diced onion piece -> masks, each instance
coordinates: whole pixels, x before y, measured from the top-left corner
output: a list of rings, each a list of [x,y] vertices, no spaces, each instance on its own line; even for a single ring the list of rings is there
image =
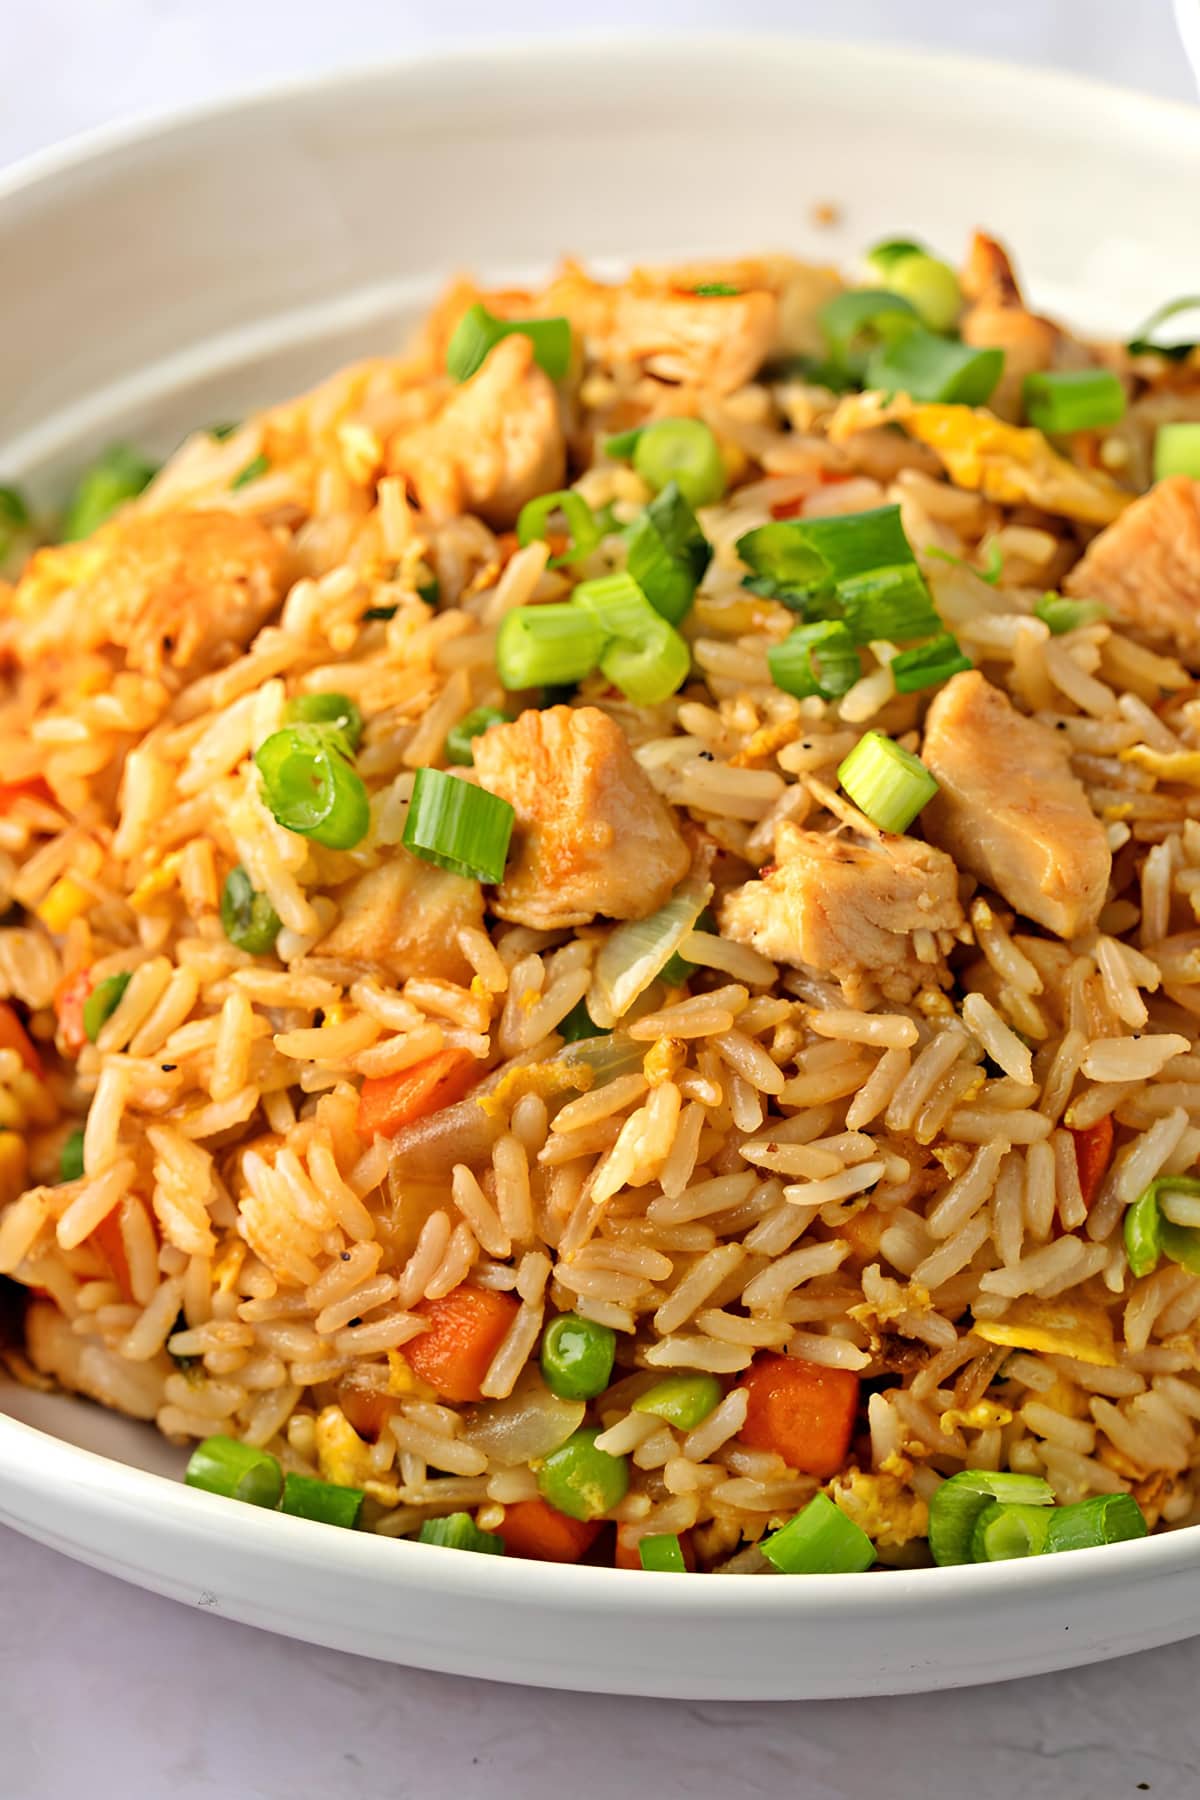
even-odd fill
[[[586,1000],[589,1013],[601,1029],[611,1029],[658,975],[692,930],[713,892],[712,883],[693,874],[686,878],[662,907],[645,919],[630,921],[615,927],[597,958]]]

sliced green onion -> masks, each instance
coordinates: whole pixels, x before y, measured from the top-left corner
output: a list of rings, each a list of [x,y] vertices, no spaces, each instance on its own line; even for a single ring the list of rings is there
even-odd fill
[[[686,1565],[679,1537],[674,1534],[647,1534],[638,1540],[638,1555],[643,1570],[654,1572],[672,1572],[687,1573]]]
[[[682,1374],[665,1378],[632,1402],[632,1411],[657,1416],[678,1429],[690,1431],[712,1412],[721,1400],[723,1391],[720,1382],[710,1374]]]
[[[526,503],[519,514],[516,527],[518,543],[522,547],[536,540],[548,538],[548,521],[553,513],[561,511],[569,528],[571,543],[567,550],[550,558],[547,567],[554,568],[568,564],[589,554],[601,540],[601,530],[592,509],[582,495],[574,490],[567,489],[540,496]]]
[[[266,894],[254,888],[248,874],[240,864],[228,873],[223,887],[220,904],[220,915],[223,929],[228,940],[238,948],[252,955],[263,955],[273,950],[281,925],[280,919]]]
[[[692,294],[697,297],[731,297],[740,294],[740,289],[734,285],[724,282],[714,281],[699,284],[691,290]]]
[[[642,428],[633,450],[633,465],[636,472],[657,493],[675,481],[685,499],[695,508],[719,501],[727,488],[727,474],[716,437],[708,426],[698,419],[671,418],[657,421]]]
[[[131,972],[121,972],[110,976],[97,983],[88,996],[82,1008],[82,1022],[85,1035],[90,1042],[95,1043],[103,1026],[115,1010],[131,980]]]
[[[588,1520],[609,1512],[624,1498],[630,1484],[626,1457],[612,1455],[596,1447],[598,1428],[584,1427],[577,1430],[561,1445],[544,1458],[537,1472],[537,1487],[543,1498],[560,1511],[578,1520]]]
[[[214,423],[207,427],[207,435],[216,442],[223,442],[232,436],[240,427],[240,421]]]
[[[673,625],[678,625],[689,610],[697,588],[711,562],[712,550],[676,481],[669,482],[635,521],[628,538],[627,569],[655,610]]]
[[[74,541],[88,537],[121,505],[141,493],[157,473],[157,466],[147,461],[128,446],[117,443],[104,452],[82,476],[67,506],[62,528],[63,541]]]
[[[972,1535],[980,1514],[995,1500],[1010,1504],[1050,1507],[1053,1503],[1053,1491],[1048,1482],[1039,1477],[1014,1473],[979,1470],[964,1470],[943,1482],[929,1502],[928,1542],[933,1561],[940,1565],[965,1563],[971,1560]]]
[[[1052,635],[1061,635],[1107,618],[1108,614],[1107,608],[1099,602],[1082,600],[1071,600],[1053,593],[1047,593],[1034,605],[1034,615],[1048,626]]]
[[[503,878],[515,815],[512,804],[463,779],[432,768],[418,769],[402,837],[403,846],[424,860],[467,877],[494,884]]]
[[[861,659],[845,622],[832,620],[798,625],[785,640],[770,646],[767,659],[772,681],[783,691],[799,698],[815,696],[830,700],[845,694],[861,676]]]
[[[496,669],[505,688],[511,691],[579,682],[596,667],[605,644],[605,634],[588,610],[568,602],[515,607],[504,616],[496,639]]]
[[[245,1444],[224,1435],[216,1435],[202,1441],[192,1453],[184,1476],[187,1485],[263,1507],[274,1508],[279,1502],[283,1484],[282,1471],[276,1458],[256,1447]]]
[[[74,1127],[63,1140],[59,1155],[59,1181],[66,1182],[81,1179],[84,1172],[84,1127]]]
[[[938,783],[918,757],[878,731],[870,731],[863,736],[838,768],[838,780],[853,802],[883,832],[904,833],[938,789]]]
[[[920,326],[919,314],[909,301],[885,289],[856,289],[841,293],[821,308],[818,317],[834,370],[855,378],[862,376],[873,353],[882,345],[893,342]]]
[[[638,426],[607,437],[604,444],[604,454],[614,460],[628,461],[633,457],[644,427]]]
[[[1156,1187],[1152,1182],[1126,1210],[1123,1227],[1124,1240],[1128,1265],[1135,1278],[1141,1278],[1153,1272],[1157,1267],[1162,1255],[1161,1218]]]
[[[1049,1554],[1096,1547],[1145,1537],[1147,1533],[1146,1521],[1137,1503],[1129,1492],[1107,1493],[1075,1504],[1055,1508],[1051,1514],[1046,1549]]]
[[[506,1547],[502,1536],[480,1530],[471,1515],[465,1512],[456,1512],[443,1517],[424,1521],[417,1540],[421,1543],[484,1554],[504,1555]]]
[[[866,373],[868,386],[891,392],[905,392],[915,401],[976,406],[986,404],[1004,371],[1004,351],[993,348],[975,348],[919,328],[889,344],[883,345],[871,355]]]
[[[1200,312],[1200,296],[1186,296],[1163,304],[1151,314],[1127,346],[1130,353],[1137,355],[1153,353],[1170,360],[1184,360],[1197,346],[1196,337],[1167,344],[1157,339],[1159,327],[1182,314],[1194,311]]]
[[[989,543],[986,562],[983,568],[979,568],[967,558],[957,555],[938,546],[927,546],[921,553],[926,557],[947,563],[964,569],[990,585],[996,586],[1003,572],[1003,554],[997,542],[993,540]]]
[[[880,273],[884,288],[909,301],[925,326],[937,333],[952,331],[962,310],[963,298],[957,277],[948,264],[920,250],[891,257]]]
[[[551,1059],[552,1063],[566,1070],[585,1076],[589,1092],[597,1090],[616,1078],[641,1068],[646,1050],[624,1034],[598,1030],[596,1035],[589,1039],[566,1043]]]
[[[1118,377],[1109,370],[1085,369],[1030,373],[1022,383],[1023,406],[1028,423],[1048,434],[1063,434],[1113,425],[1123,417],[1126,406],[1125,392]]]
[[[0,526],[7,530],[19,531],[27,528],[32,521],[28,505],[20,491],[12,486],[0,485]]]
[[[417,582],[415,591],[424,604],[433,609],[438,606],[440,598],[440,583],[435,575],[426,580]]]
[[[260,452],[248,462],[232,479],[229,484],[231,490],[238,490],[258,480],[268,472],[270,465],[268,457]]]
[[[572,1044],[603,1035],[588,1011],[585,1000],[579,1000],[556,1028],[566,1044]]]
[[[898,504],[856,513],[823,518],[774,521],[750,531],[736,541],[737,553],[753,574],[777,584],[778,598],[788,593],[800,596],[833,594],[847,578],[916,561],[902,526]]]
[[[362,714],[356,703],[348,695],[330,691],[317,691],[296,696],[285,705],[283,716],[285,722],[323,726],[337,731],[345,741],[348,754],[352,755],[359,747],[363,730]]]
[[[636,706],[657,706],[676,692],[688,678],[691,665],[691,652],[686,642],[669,622],[651,609],[651,619],[638,639],[618,638],[611,641],[602,654],[599,666],[603,675]]]
[[[361,616],[362,623],[373,622],[386,622],[393,618],[398,610],[398,605],[386,605],[366,608]]]
[[[604,1392],[611,1378],[615,1354],[616,1334],[611,1328],[571,1313],[563,1313],[552,1319],[543,1333],[540,1355],[540,1367],[547,1386],[558,1397],[573,1400],[588,1400]]]
[[[1156,481],[1181,474],[1200,481],[1200,422],[1176,422],[1160,425],[1156,433],[1153,457],[1153,473]]]
[[[904,642],[941,633],[942,627],[920,569],[914,561],[891,567],[881,567],[845,578],[838,585],[837,596],[842,605],[849,634],[855,643],[863,644],[879,640]]]
[[[457,382],[464,382],[476,373],[497,343],[508,336],[520,334],[528,337],[533,345],[535,361],[553,381],[561,380],[567,373],[571,355],[571,327],[565,316],[534,320],[502,320],[492,315],[483,303],[475,303],[463,314],[449,343],[446,359],[447,372]]]
[[[364,1491],[289,1472],[284,1481],[281,1509],[285,1513],[349,1529],[357,1525],[365,1497]]]
[[[573,604],[583,609],[594,621],[604,639],[622,637],[637,641],[648,623],[657,617],[637,582],[629,572],[622,571],[582,582],[575,587],[572,597]]]
[[[266,739],[253,758],[262,776],[263,799],[279,825],[331,849],[349,849],[361,841],[371,823],[366,788],[345,753],[338,733],[312,724],[282,727]]]
[[[1047,1540],[1055,1508],[1046,1505],[992,1501],[985,1506],[976,1519],[971,1536],[971,1560],[978,1562],[993,1562],[1039,1555],[1047,1546]]]
[[[926,644],[901,652],[890,664],[896,692],[910,693],[941,684],[955,674],[973,668],[972,660],[962,652],[957,640],[952,634],[942,633]]]
[[[1160,1222],[1160,1240],[1163,1254],[1171,1261],[1193,1274],[1200,1274],[1200,1229],[1177,1224],[1164,1215]],[[1177,1179],[1163,1184],[1168,1187],[1182,1188],[1182,1183]]]
[[[450,730],[445,741],[444,754],[447,761],[454,765],[469,766],[474,762],[473,748],[474,740],[483,734],[494,725],[512,722],[509,714],[500,709],[489,706],[482,706],[471,711]]]
[[[865,260],[872,269],[882,276],[887,274],[895,264],[911,256],[925,254],[924,246],[912,240],[895,239],[882,241],[867,252]]]
[[[778,1572],[786,1574],[837,1574],[862,1572],[870,1568],[876,1560],[875,1548],[870,1538],[822,1492],[818,1492],[809,1503],[779,1530],[762,1540],[760,1547],[764,1555]]]
[[[647,918],[625,922],[612,930],[596,958],[591,983],[586,998],[588,1010],[602,1030],[612,1029],[638,997],[656,978],[693,929],[701,912],[712,897],[712,884],[695,874],[687,876],[665,904]]]

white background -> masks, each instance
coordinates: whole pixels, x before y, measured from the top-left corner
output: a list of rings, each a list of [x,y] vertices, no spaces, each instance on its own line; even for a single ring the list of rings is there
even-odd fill
[[[396,1669],[284,1641],[143,1594],[7,1534],[0,1534],[0,1800],[450,1800],[591,1800],[598,1796],[774,1800],[1130,1800],[1194,1800],[1200,1792],[1200,1641],[1060,1677],[920,1698],[755,1707],[543,1694]],[[585,9],[543,0],[445,0],[436,7],[391,0],[3,0],[0,165],[92,124],[270,79],[506,31],[542,34],[577,24],[799,29],[815,35],[902,40],[1076,69],[1185,100],[1196,96],[1165,0],[906,0],[902,3],[803,0],[608,0]]]

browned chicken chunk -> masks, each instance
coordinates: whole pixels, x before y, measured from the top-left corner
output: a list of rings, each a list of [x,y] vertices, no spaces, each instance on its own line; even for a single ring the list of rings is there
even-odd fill
[[[361,964],[397,982],[416,977],[467,983],[473,968],[459,946],[456,934],[466,926],[483,926],[484,902],[479,883],[438,867],[396,847],[381,866],[361,876],[338,893],[342,917],[319,945],[317,955]]]
[[[960,328],[963,341],[974,347],[1003,349],[1005,356],[1004,371],[989,404],[991,411],[1010,421],[1020,417],[1022,382],[1027,375],[1052,367],[1061,334],[1052,322],[1027,311],[1007,253],[1000,244],[983,233],[976,233],[963,271],[962,286],[970,303],[962,318]]]
[[[9,641],[22,661],[59,651],[88,651],[111,645],[122,650],[130,667],[156,675],[168,666],[191,678],[240,653],[276,609],[284,589],[285,552],[279,541],[253,518],[218,510],[127,515],[85,543],[64,545],[41,552],[32,561],[14,597],[13,611],[21,617]]]
[[[771,958],[835,978],[853,1005],[867,999],[874,984],[887,999],[904,1003],[922,987],[945,981],[944,945],[935,934],[959,932],[965,923],[957,892],[957,872],[949,857],[921,841],[897,835],[859,841],[836,833],[807,831],[787,822],[780,824],[775,837],[776,864],[760,879],[750,881],[726,895],[718,914],[722,934]]]
[[[1172,648],[1194,667],[1200,667],[1200,483],[1182,474],[1161,481],[1096,538],[1063,582],[1066,593],[1101,601],[1116,619],[1149,639]]]
[[[637,763],[622,728],[597,708],[557,706],[546,710],[527,710],[513,724],[495,726],[475,741],[475,766],[483,787],[512,803],[517,816],[507,874],[491,900],[498,915],[536,929],[555,929],[583,924],[599,915],[620,919],[642,918],[662,905],[690,865],[689,853],[669,805],[660,798]]]
[[[533,345],[528,337],[518,334],[500,340],[476,374],[455,391],[436,418],[399,438],[389,447],[389,468],[410,480],[421,507],[437,521],[465,512],[476,512],[497,528],[511,525],[528,499],[563,486],[566,471],[565,446],[554,385],[534,361]]]
[[[927,716],[922,758],[941,786],[921,815],[926,836],[1005,898],[1020,913],[1068,940],[1094,926],[1105,898],[1112,861],[1107,838],[1069,764],[1066,748],[1051,729],[1017,711],[1006,696],[976,671],[958,674],[935,696]]]

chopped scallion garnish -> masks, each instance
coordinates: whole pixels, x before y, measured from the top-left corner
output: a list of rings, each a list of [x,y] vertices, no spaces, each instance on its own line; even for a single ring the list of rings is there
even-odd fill
[[[184,1480],[189,1485],[255,1505],[272,1508],[278,1504],[283,1486],[282,1472],[277,1459],[259,1448],[242,1443],[225,1435],[216,1435],[203,1440],[191,1454]]]
[[[874,641],[905,642],[941,633],[941,621],[934,607],[923,577],[914,560],[894,566],[877,568],[845,578],[838,584],[837,596],[843,608],[846,624],[854,643],[863,644]]]
[[[862,675],[860,656],[845,622],[830,620],[797,626],[788,637],[768,649],[768,663],[773,683],[783,691],[800,698],[815,696],[830,700],[845,694]]]
[[[464,382],[478,371],[495,345],[506,337],[518,334],[526,336],[533,343],[535,361],[553,381],[561,380],[567,373],[571,355],[571,327],[565,316],[534,320],[500,320],[480,302],[469,307],[460,320],[449,343],[446,359],[447,371],[456,382]]]
[[[443,1517],[424,1521],[418,1536],[419,1543],[485,1554],[504,1555],[506,1549],[503,1538],[498,1535],[480,1530],[471,1515],[465,1512],[456,1512]]]
[[[880,830],[891,833],[904,833],[938,789],[938,783],[918,757],[879,731],[870,731],[863,736],[838,768],[838,780],[853,802]]]
[[[870,1538],[822,1492],[818,1492],[809,1503],[784,1526],[761,1542],[762,1553],[777,1571],[787,1574],[837,1574],[862,1572],[871,1567],[876,1559],[875,1548]]]
[[[84,1127],[75,1127],[65,1137],[60,1148],[59,1159],[59,1179],[63,1182],[73,1181],[81,1178],[84,1172]]]
[[[1175,475],[1184,475],[1200,481],[1200,422],[1173,422],[1159,426],[1156,433],[1153,457],[1153,469],[1155,480],[1162,480]]]
[[[1003,373],[1004,354],[1003,350],[975,348],[919,328],[879,347],[870,358],[866,373],[867,385],[890,393],[902,392],[919,402],[981,406],[989,399]]]
[[[90,992],[82,1008],[82,1023],[85,1035],[90,1043],[95,1043],[103,1026],[116,1009],[132,977],[130,972],[120,972],[107,977],[97,983]]]
[[[780,520],[755,528],[737,540],[736,551],[753,575],[773,583],[774,595],[786,603],[789,594],[799,599],[834,595],[842,582],[857,575],[916,562],[903,528],[898,504],[856,513],[810,519]]]
[[[67,506],[62,528],[63,541],[75,541],[91,535],[120,505],[141,493],[157,473],[157,467],[128,446],[117,443],[104,452],[82,476]]]
[[[862,378],[871,355],[881,346],[893,342],[920,326],[919,314],[909,301],[885,289],[855,289],[841,293],[822,307],[818,315],[818,321],[826,340],[829,363],[837,374],[855,379]]]
[[[568,549],[550,558],[547,567],[554,568],[573,562],[589,554],[600,541],[601,534],[597,520],[591,508],[581,494],[569,489],[542,495],[526,503],[519,514],[516,527],[518,543],[522,547],[538,539],[546,539],[549,535],[549,520],[554,512],[562,512],[570,533],[571,541]]]
[[[727,485],[727,473],[717,440],[710,427],[699,420],[688,418],[669,418],[656,421],[642,428],[633,449],[633,465],[637,474],[657,493],[674,481],[692,508],[708,505],[722,498]]]
[[[949,1478],[937,1489],[929,1503],[928,1542],[934,1561],[940,1565],[965,1563],[972,1560],[972,1538],[978,1518],[995,1501],[1011,1505],[1049,1507],[1053,1504],[1053,1490],[1043,1478],[1025,1474],[967,1469]]]
[[[699,284],[691,290],[695,297],[732,297],[737,295],[740,291],[734,284],[718,281],[714,281]]]
[[[1154,311],[1127,345],[1128,350],[1135,355],[1152,353],[1174,361],[1184,360],[1197,346],[1197,336],[1200,332],[1200,296],[1186,296],[1165,303]],[[1160,328],[1172,319],[1193,312],[1198,315],[1192,336],[1169,342],[1161,341]]]
[[[505,615],[496,638],[496,667],[504,687],[510,691],[577,683],[596,667],[605,644],[605,634],[589,611],[568,601],[514,608]]]
[[[1126,394],[1118,377],[1109,370],[1083,369],[1037,372],[1026,375],[1022,387],[1024,410],[1030,424],[1048,434],[1062,434],[1105,427],[1117,423],[1125,414]]]
[[[452,727],[446,738],[444,750],[445,759],[451,764],[470,767],[474,762],[473,748],[474,740],[496,724],[510,723],[510,716],[499,708],[484,705],[473,710]]]
[[[220,918],[227,939],[238,948],[252,955],[263,955],[273,950],[281,927],[281,921],[267,895],[254,888],[249,875],[240,864],[229,871],[223,886],[220,903]]]
[[[895,264],[911,256],[925,254],[924,246],[913,240],[896,239],[882,241],[867,252],[865,262],[881,276],[887,274]]]
[[[585,1000],[580,999],[559,1024],[557,1029],[567,1045],[587,1040],[605,1034],[592,1018],[587,1008]]]
[[[979,1514],[971,1533],[971,1560],[978,1562],[995,1562],[1040,1554],[1046,1548],[1054,1508],[1043,1504],[1013,1503],[990,1501]]]
[[[1100,1495],[1077,1503],[1055,1508],[1051,1514],[1045,1550],[1048,1554],[1097,1547],[1145,1537],[1147,1532],[1146,1520],[1133,1496],[1125,1491]]]
[[[362,1490],[335,1484],[319,1479],[288,1472],[284,1481],[281,1509],[284,1513],[349,1529],[357,1525],[365,1497]]]
[[[515,817],[511,803],[464,779],[432,768],[418,769],[402,836],[404,847],[421,858],[460,875],[493,884],[502,880]]]
[[[30,510],[24,496],[17,488],[7,485],[0,485],[0,527],[5,531],[26,529],[31,522]]]
[[[347,753],[346,740],[337,729],[323,725],[299,724],[280,728],[263,742],[253,758],[262,776],[263,799],[276,820],[287,829],[332,849],[350,849],[363,839],[371,820],[367,792]]]
[[[610,436],[604,441],[604,454],[615,460],[625,461],[632,458],[644,427],[638,426]]]
[[[313,724],[334,731],[344,740],[348,754],[352,755],[359,747],[363,730],[362,714],[356,703],[347,695],[332,691],[322,690],[296,696],[285,705],[283,716],[285,723]]]
[[[230,490],[237,490],[262,478],[270,469],[270,462],[265,454],[261,453],[250,460],[230,481]]]
[[[953,634],[942,633],[927,643],[902,652],[893,659],[890,665],[896,691],[901,694],[918,691],[941,684],[955,674],[973,668],[971,660],[962,651]]]
[[[627,569],[655,610],[673,625],[678,625],[691,607],[697,587],[708,568],[713,552],[677,482],[671,481],[659,492],[634,523],[628,539]]]
[[[679,1537],[674,1534],[647,1534],[638,1540],[638,1555],[643,1570],[654,1572],[686,1572],[686,1565]]]
[[[1052,635],[1061,635],[1108,618],[1107,608],[1100,602],[1068,599],[1055,593],[1047,593],[1034,605],[1034,615],[1048,626]]]
[[[963,297],[956,275],[948,264],[920,250],[894,255],[891,246],[886,264],[877,267],[885,289],[909,301],[925,326],[936,332],[948,332],[953,329],[962,309]]]
[[[655,610],[628,571],[578,584],[572,602],[594,618],[606,641],[598,662],[602,673],[636,705],[657,705],[679,689],[690,670],[690,650],[673,626]]]

